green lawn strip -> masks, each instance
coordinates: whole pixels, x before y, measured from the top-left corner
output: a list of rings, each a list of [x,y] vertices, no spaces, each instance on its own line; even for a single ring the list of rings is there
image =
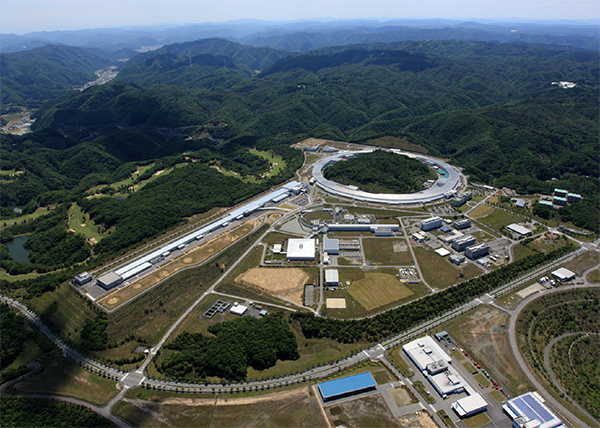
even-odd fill
[[[455,284],[466,280],[481,273],[481,269],[471,263],[462,268],[457,267],[446,259],[439,256],[432,250],[424,249],[426,248],[418,246],[413,248],[425,281],[431,286],[438,289],[443,289]]]
[[[87,214],[84,213],[78,205],[74,202],[69,210],[69,228],[89,239],[94,239],[99,242],[104,237],[109,235],[109,231],[106,229],[102,234],[99,227],[93,221],[89,219]]]
[[[463,418],[462,421],[467,427],[468,428],[477,428],[487,424],[491,422],[490,418],[486,415],[488,414],[482,412],[482,413],[477,414],[466,418]]]
[[[473,366],[473,364],[468,361],[464,362],[463,361],[462,365],[465,369],[466,370],[470,373],[474,373],[477,369]]]
[[[441,410],[437,412],[438,417],[442,420],[446,427],[451,428],[457,428],[452,419],[448,416],[444,410]]]
[[[507,400],[506,399],[499,391],[494,389],[495,390],[490,391],[489,394],[497,403],[503,403]]]
[[[413,377],[414,373],[406,362],[399,353],[402,352],[402,345],[399,345],[389,350],[387,358],[402,375],[406,377]]]
[[[454,358],[458,361],[461,361],[466,358],[464,356],[458,349],[451,349],[450,352],[453,357]]]
[[[436,399],[430,394],[428,392],[425,386],[422,382],[418,381],[417,381],[412,384],[422,397],[427,403],[431,404],[435,403]]]
[[[481,385],[481,386],[486,387],[490,385],[490,381],[483,375],[481,373],[474,375],[475,380]]]
[[[43,361],[42,370],[34,375],[23,380],[15,385],[15,393],[29,393],[52,394],[64,395],[82,399],[96,405],[102,406],[107,404],[118,392],[116,387],[117,382],[104,378],[88,372],[68,360],[54,353]]]
[[[44,275],[45,274],[40,274],[36,272],[14,276],[12,276],[4,272],[0,272],[0,280],[5,280],[9,282],[13,282],[18,281],[34,278]]]

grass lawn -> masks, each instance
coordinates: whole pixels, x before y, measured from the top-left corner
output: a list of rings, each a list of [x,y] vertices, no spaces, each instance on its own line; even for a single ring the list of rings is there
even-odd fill
[[[462,365],[469,373],[472,373],[476,371],[477,370],[473,365],[471,362],[467,361],[465,362],[463,362]]]
[[[468,263],[465,267],[459,268],[447,260],[447,258],[443,258],[438,255],[432,250],[419,246],[414,248],[415,255],[426,282],[431,286],[438,289],[443,289],[477,275],[481,273],[481,269],[472,263]],[[463,276],[461,279],[461,272]]]
[[[436,399],[430,394],[428,392],[425,386],[422,382],[418,381],[417,381],[412,384],[415,388],[427,403],[431,404],[435,403]]]
[[[451,428],[456,428],[456,426],[452,420],[446,413],[444,410],[441,410],[437,412],[437,414],[445,425],[446,427]]]
[[[499,232],[501,228],[508,225],[513,223],[517,223],[523,221],[523,217],[514,214],[498,209],[494,209],[492,212],[478,219],[478,220],[487,225],[493,229]]]
[[[53,361],[48,360],[44,362],[42,370],[36,374],[25,379],[15,385],[17,393],[31,393],[54,394],[76,397],[100,406],[106,405],[118,392],[116,386],[117,382],[93,374],[74,364],[65,358],[53,356]]]
[[[528,256],[536,253],[535,251],[520,243],[518,243],[512,247],[513,254],[514,258],[514,262],[522,259]]]
[[[474,376],[474,377],[477,382],[482,386],[485,387],[489,386],[490,382],[489,381],[485,376],[480,373]]]
[[[367,272],[364,279],[356,281],[349,287],[348,292],[365,308],[370,311],[393,302],[408,298],[414,293],[405,286],[400,283],[396,278],[389,274],[371,273]]]
[[[580,276],[588,269],[600,263],[600,256],[598,252],[594,251],[588,251],[571,262],[564,267],[574,272],[579,276]]]
[[[469,217],[474,218],[478,218],[486,216],[494,210],[494,208],[484,204],[480,205],[474,209],[469,213]]]
[[[457,361],[461,361],[465,359],[464,355],[457,349],[451,349],[450,352],[453,358],[457,360]]]
[[[506,399],[499,391],[494,389],[495,390],[490,391],[489,395],[498,403],[503,403],[507,400]]]
[[[486,415],[488,414],[482,412],[482,413],[477,414],[461,420],[467,427],[468,428],[477,428],[487,424],[491,422],[490,418]]]
[[[78,205],[74,201],[69,209],[68,213],[69,215],[68,228],[73,230],[77,233],[82,235],[86,238],[96,242],[98,242],[104,237],[109,236],[109,230],[105,230],[102,234],[100,228],[90,219],[88,214],[84,213]]]
[[[373,265],[399,265],[404,266],[413,264],[412,257],[408,246],[408,242],[404,239],[366,238],[362,240],[365,257],[372,262]]]
[[[262,157],[267,160],[271,163],[271,168],[269,172],[265,176],[266,179],[272,176],[278,175],[281,171],[285,169],[286,163],[282,157],[274,154],[269,151],[260,151],[255,149],[251,149],[249,153]]]
[[[29,279],[35,278],[40,276],[44,274],[39,274],[36,272],[31,272],[31,273],[14,276],[9,275],[5,272],[0,272],[0,280],[5,280],[9,282],[19,281]],[[11,295],[13,295],[12,292]]]
[[[477,232],[470,234],[476,238],[478,243],[484,242],[489,242],[493,241],[497,238],[495,237],[494,237],[489,234],[482,231]]]
[[[594,283],[600,283],[600,269],[596,269],[588,273],[587,277],[587,281]]]
[[[402,345],[399,345],[389,350],[387,359],[391,362],[402,375],[406,377],[413,377],[414,373],[406,362],[402,357],[400,353],[402,352]]]

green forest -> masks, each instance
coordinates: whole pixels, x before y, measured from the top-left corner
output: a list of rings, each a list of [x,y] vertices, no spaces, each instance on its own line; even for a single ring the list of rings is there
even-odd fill
[[[343,162],[336,162],[323,170],[325,178],[347,185],[354,185],[365,191],[373,193],[413,193],[423,189],[423,183],[428,180],[437,178],[437,174],[431,168],[419,161],[405,156],[382,150],[378,150],[374,152],[361,155]]]
[[[273,313],[260,318],[248,317],[239,318],[233,321],[214,324],[208,330],[212,337],[198,333],[192,334],[185,331],[173,341],[166,345],[166,349],[177,351],[157,367],[159,371],[173,379],[218,377],[232,381],[245,380],[248,367],[261,370],[274,366],[277,360],[294,360],[299,358],[298,348],[295,336],[283,319],[283,313]]]

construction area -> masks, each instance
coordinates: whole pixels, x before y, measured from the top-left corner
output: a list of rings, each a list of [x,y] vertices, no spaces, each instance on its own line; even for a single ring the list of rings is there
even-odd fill
[[[239,284],[246,286],[257,288],[283,300],[290,301],[300,306],[304,304],[303,297],[304,291],[304,287],[311,279],[310,274],[299,268],[287,268],[283,269],[273,268],[253,268],[239,276],[235,281]]]

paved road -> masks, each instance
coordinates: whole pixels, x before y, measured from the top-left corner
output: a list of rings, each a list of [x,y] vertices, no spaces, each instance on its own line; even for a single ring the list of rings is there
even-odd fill
[[[529,303],[538,298],[545,295],[575,289],[595,287],[600,287],[599,285],[591,285],[587,284],[579,285],[571,285],[563,286],[553,289],[544,290],[540,292],[530,296],[522,301],[516,309],[511,314],[509,328],[509,338],[511,349],[516,360],[528,379],[543,397],[575,424],[581,427],[586,427],[587,425],[574,415],[549,393],[545,389],[529,369],[520,352],[516,339],[516,322],[519,314]]]

